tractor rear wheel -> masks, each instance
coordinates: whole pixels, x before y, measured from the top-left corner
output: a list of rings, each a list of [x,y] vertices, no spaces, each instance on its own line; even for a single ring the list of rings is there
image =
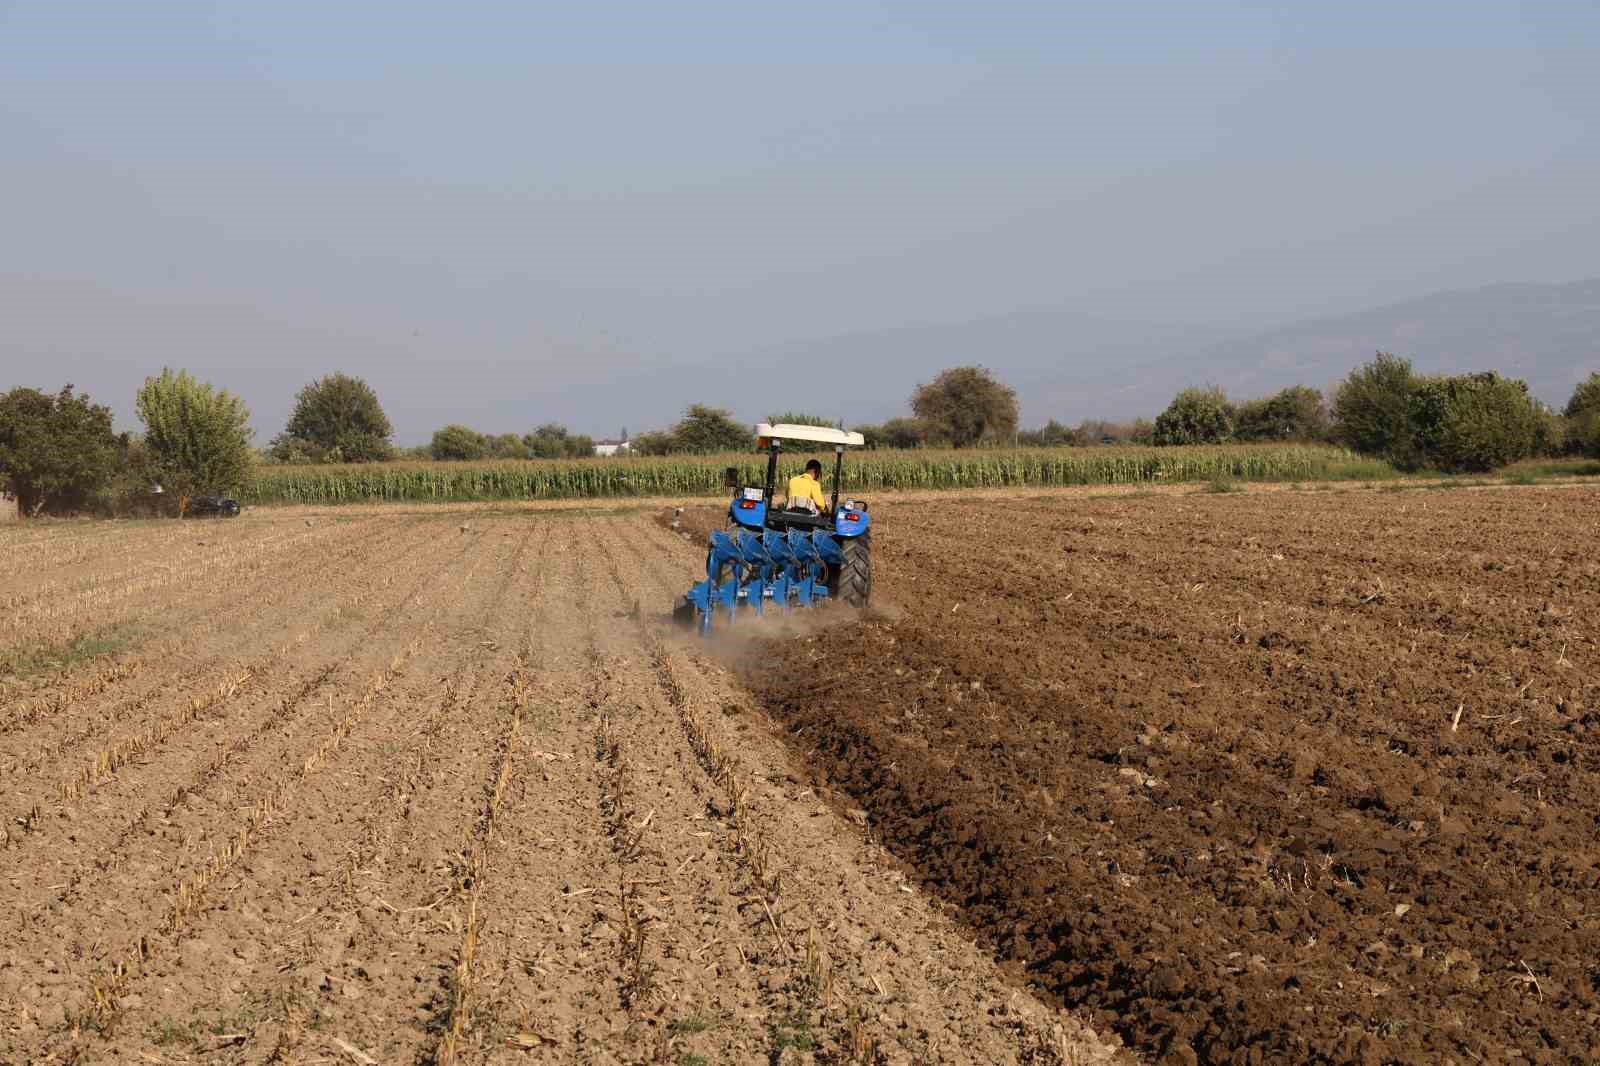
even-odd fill
[[[852,607],[865,608],[870,600],[872,580],[870,552],[870,533],[861,536],[845,540],[841,546],[843,560],[839,570],[837,583],[839,595]]]

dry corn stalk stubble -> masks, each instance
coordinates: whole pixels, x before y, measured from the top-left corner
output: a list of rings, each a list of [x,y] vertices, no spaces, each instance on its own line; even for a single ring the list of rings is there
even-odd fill
[[[252,805],[243,824],[199,870],[177,883],[174,900],[161,932],[178,935],[205,902],[207,889],[238,862],[273,817],[292,803],[297,789],[306,778],[326,764],[410,657],[422,645],[424,637],[418,637],[393,659],[385,671],[371,679],[359,700],[337,719],[330,734],[290,777],[280,782]],[[150,959],[155,938],[140,936],[116,961],[90,975],[89,997],[95,1022],[101,1031],[109,1031],[116,1019],[120,997],[141,966]]]
[[[293,788],[326,762],[407,660],[427,641],[433,622],[424,622],[421,632],[390,663],[388,668],[370,681],[362,698],[334,724],[332,733],[290,778],[276,785],[249,810],[245,825],[230,837],[228,843],[202,869],[179,882],[165,924],[166,931],[180,936],[188,919],[203,904],[205,889],[222,873],[233,866],[272,817],[292,795]],[[132,979],[138,975],[157,941],[141,934],[119,959],[111,956],[90,975],[89,988],[90,1018],[97,1029],[107,1033],[116,1022],[121,998]],[[401,606],[417,603],[432,581],[426,573],[412,582]],[[456,559],[466,552],[465,546],[456,553]],[[218,758],[226,761],[227,749]]]
[[[877,1042],[867,1032],[868,1010],[864,1004],[835,993],[832,963],[817,937],[815,921],[806,925],[802,947],[798,951],[784,916],[794,908],[774,910],[785,883],[759,809],[753,804],[737,759],[708,726],[680,678],[668,648],[638,610],[629,612],[667,705],[674,711],[683,735],[698,766],[722,793],[733,835],[732,848],[749,873],[762,916],[790,976],[787,986],[803,1009],[828,1008],[830,997],[847,1001],[843,1010],[838,1012],[839,1046],[849,1062],[870,1063],[877,1058]],[[652,570],[636,543],[616,537],[608,525],[608,536],[598,542],[617,592],[628,589],[614,547],[627,549],[647,574]]]
[[[36,773],[41,798],[114,814],[104,822],[73,812],[30,840],[34,851],[76,832],[86,849],[61,876],[41,874],[27,884],[28,903],[54,908],[73,943],[99,921],[106,933],[87,961],[66,964],[72,1014],[48,1032],[0,1034],[0,1060],[36,1038],[53,1055],[147,1052],[159,1058],[212,1051],[201,1029],[228,1018],[226,1051],[259,1062],[318,1058],[461,1062],[543,1048],[549,1055],[610,1042],[664,1060],[817,1041],[840,1061],[873,1061],[872,1026],[833,971],[840,935],[797,916],[817,872],[775,846],[767,788],[714,711],[724,704],[693,659],[648,638],[650,614],[613,609],[617,595],[662,585],[619,545],[625,531],[659,554],[670,542],[646,524],[489,517],[436,542],[493,545],[481,553],[429,550],[430,592],[420,607],[404,591],[421,567],[368,557],[373,572],[402,572],[362,606],[359,628],[322,610],[307,616],[309,639],[278,644],[258,639],[237,658],[203,661],[193,645],[144,666],[152,681],[180,662],[190,667],[177,692],[142,703],[143,684],[96,703],[92,715],[118,724],[64,753],[77,765]],[[595,921],[541,924],[537,901],[562,882],[514,885],[506,871],[557,855],[543,811],[581,796],[607,798],[602,820],[579,807],[571,823],[613,833],[559,851],[588,886]],[[523,655],[507,658],[514,623],[484,623],[508,587],[548,661],[532,674]],[[72,723],[17,731],[25,754],[81,736],[91,720],[74,715]],[[509,539],[530,528],[554,531],[559,548],[526,569]],[[593,732],[600,770],[544,758],[543,746],[574,751],[581,733]],[[22,957],[49,962],[58,949],[36,930],[17,941]],[[555,563],[549,618],[537,610],[539,573]],[[400,648],[412,649],[394,684],[375,686]],[[597,684],[604,714],[582,715],[587,687]],[[126,892],[155,904],[118,913],[115,897]],[[529,950],[529,935],[565,939],[553,951]],[[376,648],[363,634],[377,616],[389,617]],[[698,1008],[710,1029],[678,1027]],[[727,1010],[748,1003],[757,1013],[736,1022]],[[307,693],[331,660],[342,669]],[[583,629],[602,650],[585,661]],[[351,668],[341,647],[366,647]],[[592,1022],[594,1009],[612,1011],[613,1024]],[[0,998],[15,979],[0,966]]]

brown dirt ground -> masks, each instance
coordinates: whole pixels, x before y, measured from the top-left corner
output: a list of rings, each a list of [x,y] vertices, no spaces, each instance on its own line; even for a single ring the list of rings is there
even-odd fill
[[[808,636],[746,645],[741,670],[819,782],[846,792],[880,839],[1017,974],[1062,1005],[1084,1011],[1156,1061],[1179,1063],[1600,1062],[1600,565],[1594,554],[1600,491],[1569,488],[1168,496],[1148,499],[885,502],[875,513],[876,613]],[[712,509],[683,515],[679,525],[702,528],[717,516]],[[691,570],[701,551],[686,540],[681,554]]]
[[[94,636],[110,621],[127,630],[117,648],[6,684],[0,705],[0,1063],[818,1062],[1087,1063],[1129,1060],[1067,1013],[1018,988],[861,825],[797,766],[777,730],[727,666],[660,624],[664,606],[690,580],[697,551],[641,513],[366,513],[336,520],[256,511],[235,523],[57,524],[0,532],[0,593],[17,612],[1,649]]]

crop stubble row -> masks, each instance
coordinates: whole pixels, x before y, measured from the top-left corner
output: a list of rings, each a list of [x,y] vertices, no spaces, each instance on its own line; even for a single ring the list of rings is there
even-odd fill
[[[72,819],[61,830],[50,862],[33,862],[16,869],[16,906],[40,936],[20,938],[20,957],[46,976],[30,988],[23,973],[22,993],[53,1007],[82,1008],[73,986],[96,980],[126,959],[113,958],[116,939],[133,946],[162,925],[159,909],[177,907],[175,894],[239,835],[227,826],[247,826],[262,802],[272,797],[286,775],[319,753],[361,700],[363,672],[389,662],[399,634],[387,635],[381,622],[341,659],[264,687],[256,700],[209,743],[200,739],[178,746],[125,782],[128,792],[107,793],[94,819]],[[390,572],[384,582],[403,582],[404,596],[387,607],[402,612],[431,589],[428,577]],[[460,551],[447,541],[418,559],[421,571],[447,562]],[[124,901],[130,888],[137,898],[151,898],[158,911],[128,914]],[[138,809],[131,822],[118,815]]]
[[[198,713],[63,807],[26,853],[41,861],[13,865],[0,956],[0,1061],[46,1054],[123,1057],[199,1050],[221,1062],[329,1056],[435,1061],[515,1061],[531,1046],[560,1061],[645,1049],[766,1057],[780,1043],[814,1041],[867,1062],[874,1047],[974,1047],[968,1061],[1006,1061],[1026,1046],[1037,1063],[1059,1060],[1049,1014],[974,972],[978,958],[910,893],[779,765],[785,758],[725,671],[658,634],[653,605],[682,572],[684,547],[639,519],[475,519],[466,530],[438,521],[349,561],[356,575],[326,583],[328,598],[359,597],[366,615],[359,627],[311,627],[308,638],[282,640],[278,621],[247,627],[251,681],[212,712]],[[88,695],[78,709],[127,710],[100,745],[171,720],[215,676],[206,672],[174,698],[127,706],[136,690]],[[601,799],[617,781],[592,749],[605,719],[628,775],[609,827],[643,831],[636,847],[613,848]],[[694,734],[713,739],[741,784],[731,796],[714,760],[698,760]],[[281,622],[306,601],[294,595],[271,608]],[[917,1021],[948,1002],[942,1033]],[[835,906],[805,898],[839,879]],[[57,777],[38,772],[29,787],[45,799]],[[194,660],[174,655],[156,663],[154,678]],[[74,732],[30,734],[57,744]]]
[[[307,645],[336,613],[366,602],[394,580],[394,574],[362,567],[342,573],[315,563],[305,567],[306,585],[276,579],[277,589],[260,598],[260,612],[252,611],[235,632],[226,655],[220,651],[214,634],[204,633],[157,650],[139,648],[131,659],[110,661],[103,674],[117,675],[119,668],[133,662],[142,668],[134,691],[115,684],[84,690],[82,699],[34,697],[15,712],[0,750],[9,777],[7,807],[25,801],[36,804],[49,791],[71,805],[83,798],[85,787],[101,783],[131,758],[148,764],[150,749],[191,724],[219,729],[229,741],[238,741],[237,726],[223,713],[227,699],[240,694],[259,695],[265,681],[280,688],[295,682],[304,663],[295,657],[311,650],[351,657],[382,623],[382,619],[333,635],[332,648]],[[426,529],[409,529],[400,557],[410,557],[427,545]],[[123,733],[107,743],[96,738],[121,724]],[[307,676],[323,673],[338,659],[312,667]],[[210,652],[191,665],[193,653],[209,646]],[[348,564],[350,557],[340,552],[331,562]],[[385,537],[374,546],[382,548],[392,543]],[[258,652],[253,661],[239,654]]]
[[[143,713],[208,700],[216,690],[245,674],[254,677],[326,629],[353,624],[381,575],[353,564],[363,552],[375,550],[405,558],[420,549],[429,535],[425,527],[398,524],[378,537],[365,536],[336,550],[317,554],[300,569],[300,581],[285,582],[280,572],[263,575],[260,586],[246,585],[234,590],[250,610],[228,620],[224,641],[213,624],[183,632],[177,638],[139,647],[126,657],[97,660],[79,679],[42,687],[26,699],[18,699],[0,727],[0,768],[16,785],[13,792],[27,794],[26,773],[57,770],[62,758],[124,723],[149,728]],[[253,663],[245,656],[260,653]]]

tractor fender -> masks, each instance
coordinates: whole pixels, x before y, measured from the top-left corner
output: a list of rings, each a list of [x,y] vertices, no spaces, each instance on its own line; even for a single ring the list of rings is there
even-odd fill
[[[869,530],[871,521],[869,513],[863,510],[857,511],[847,511],[841,507],[835,516],[835,534],[840,537],[849,538],[859,537]]]

